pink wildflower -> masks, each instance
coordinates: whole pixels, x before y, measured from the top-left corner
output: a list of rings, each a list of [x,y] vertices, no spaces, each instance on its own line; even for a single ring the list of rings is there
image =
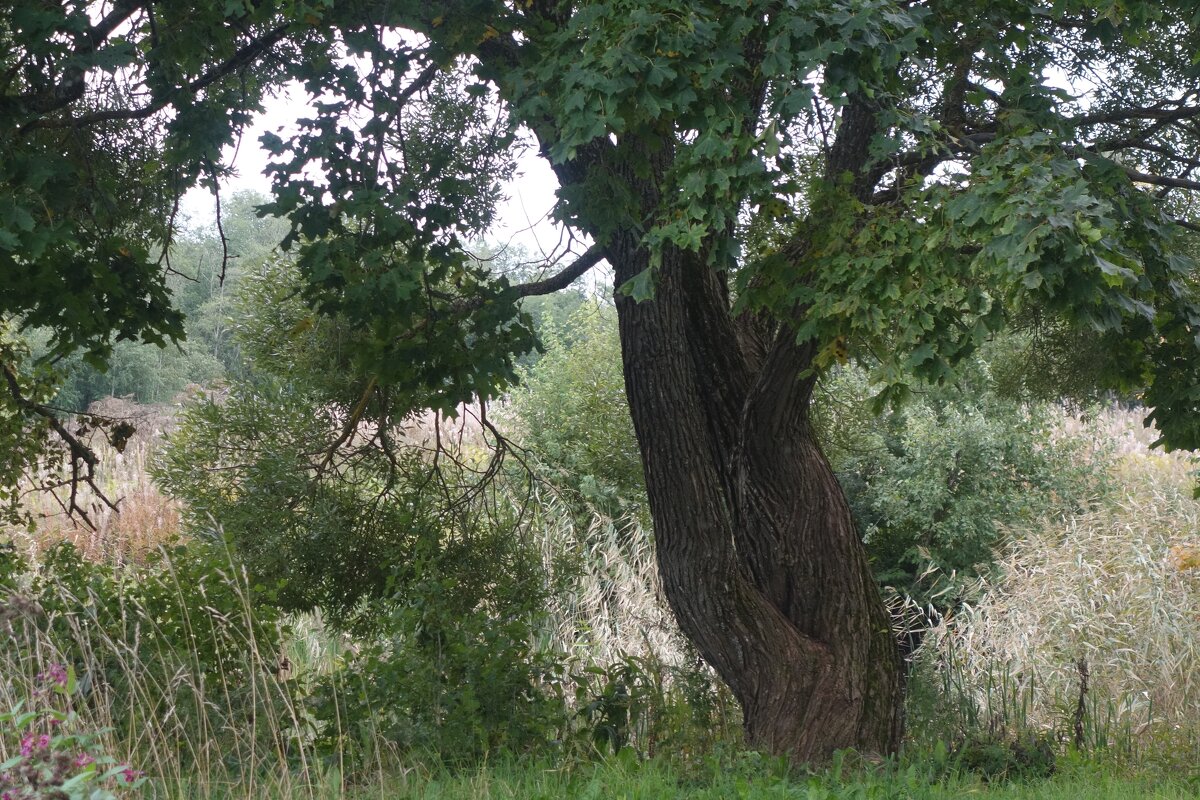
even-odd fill
[[[36,749],[44,749],[48,747],[50,743],[50,736],[46,734],[38,735],[30,734],[21,739],[20,744],[20,756],[30,756]]]
[[[131,767],[125,767],[121,774],[123,779],[127,783],[132,783],[137,778],[144,774],[143,771],[135,770]]]
[[[74,761],[74,765],[77,767],[86,767],[94,762],[94,757],[85,752],[81,752]]]
[[[57,663],[52,663],[48,668],[46,672],[39,676],[40,680],[45,683],[52,683],[56,686],[66,688],[68,681],[68,674],[64,665]]]

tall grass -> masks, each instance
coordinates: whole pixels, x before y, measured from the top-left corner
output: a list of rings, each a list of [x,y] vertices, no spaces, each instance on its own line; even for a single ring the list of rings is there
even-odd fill
[[[11,708],[37,695],[40,676],[53,664],[72,664],[79,675],[75,725],[83,732],[101,732],[104,750],[151,776],[151,796],[258,797],[260,793],[312,797],[323,777],[304,735],[306,718],[292,685],[278,669],[279,641],[256,620],[250,585],[234,563],[214,570],[212,585],[221,587],[221,608],[193,602],[206,591],[195,584],[194,574],[178,574],[169,554],[153,568],[141,568],[99,591],[35,572],[26,579],[37,582],[36,602],[20,591],[0,599],[6,647],[0,649],[0,707]],[[153,608],[131,582],[154,581],[167,595],[153,594]],[[176,644],[188,640],[208,644],[193,650]],[[12,756],[0,740],[0,762]],[[169,603],[172,590],[178,602]]]
[[[1034,727],[1094,747],[1113,747],[1132,757],[1151,756],[1195,763],[1200,755],[1200,541],[1200,505],[1193,497],[1192,464],[1184,457],[1146,449],[1145,435],[1130,414],[1112,411],[1095,423],[1118,445],[1109,494],[1087,512],[1065,519],[1048,519],[1029,530],[1012,532],[1001,566],[1002,577],[986,587],[981,596],[935,630],[925,652],[926,666],[947,695],[961,698],[960,727]]]

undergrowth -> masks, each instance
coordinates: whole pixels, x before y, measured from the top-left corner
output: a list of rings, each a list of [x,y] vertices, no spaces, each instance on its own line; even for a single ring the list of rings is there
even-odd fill
[[[163,798],[488,797],[955,797],[970,794],[1017,798],[1192,797],[1196,791],[1198,687],[1192,667],[1199,652],[1197,504],[1187,495],[1189,464],[1127,443],[1119,446],[1112,482],[1123,489],[1074,515],[1007,532],[1001,572],[974,601],[954,609],[919,655],[909,685],[909,742],[901,759],[879,764],[847,753],[831,769],[812,774],[741,748],[737,707],[675,630],[660,597],[650,535],[635,517],[584,516],[548,491],[528,519],[534,561],[563,581],[538,609],[514,602],[505,613],[489,593],[467,613],[444,602],[462,591],[429,572],[399,599],[383,597],[371,635],[338,630],[316,613],[282,614],[272,600],[275,587],[256,582],[219,538],[174,545],[159,531],[131,548],[115,529],[89,543],[79,531],[41,531],[0,553],[0,719],[15,720],[57,668],[73,675],[69,735],[146,782],[111,790]],[[20,755],[24,735],[0,737],[0,763]]]

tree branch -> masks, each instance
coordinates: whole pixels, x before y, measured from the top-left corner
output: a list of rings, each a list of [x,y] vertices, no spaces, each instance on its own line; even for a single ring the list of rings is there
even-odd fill
[[[1200,181],[1176,177],[1154,175],[1138,171],[1131,168],[1124,168],[1125,172],[1130,179],[1136,183],[1141,183],[1172,188],[1181,188],[1200,192]]]
[[[1188,95],[1179,100],[1146,107],[1120,109],[1063,120],[1067,125],[1077,128],[1089,125],[1112,124],[1137,120],[1152,120],[1166,122],[1182,121],[1200,116],[1200,106],[1182,105],[1187,101]]]
[[[117,510],[117,504],[108,498],[95,481],[95,469],[99,460],[92,449],[69,431],[59,418],[44,406],[30,399],[22,392],[16,372],[8,363],[0,362],[0,367],[9,393],[18,407],[28,414],[45,419],[48,425],[67,446],[70,455],[71,475],[69,480],[70,492],[69,503],[65,506],[66,514],[79,517],[92,530],[97,529],[86,511],[78,502],[78,488],[81,483],[87,485],[101,502],[113,510]]]
[[[565,288],[587,272],[604,258],[603,248],[597,245],[593,245],[573,263],[556,274],[546,279],[516,285],[513,288],[519,298],[549,294]]]
[[[260,55],[283,39],[291,28],[291,23],[284,23],[272,29],[262,38],[252,42],[192,82],[177,88],[155,101],[143,107],[134,109],[112,109],[60,120],[36,119],[19,128],[18,136],[23,136],[32,130],[40,128],[75,128],[110,121],[145,119],[166,107],[184,92],[195,94],[239,69],[252,64]]]
[[[85,90],[84,69],[78,66],[66,68],[62,81],[40,91],[17,96],[17,102],[39,114],[49,113],[64,107],[81,98]],[[68,58],[68,63],[77,60],[97,51],[106,38],[141,7],[138,3],[118,3],[107,15],[85,31],[76,34],[74,38],[78,45]],[[14,67],[21,63],[21,58]]]

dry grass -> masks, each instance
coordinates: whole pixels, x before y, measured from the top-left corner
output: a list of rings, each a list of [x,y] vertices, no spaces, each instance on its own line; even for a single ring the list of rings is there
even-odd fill
[[[1046,520],[1029,531],[1014,531],[1002,565],[1004,578],[987,587],[980,599],[939,628],[928,647],[935,650],[944,680],[957,685],[981,723],[993,726],[1018,721],[1062,731],[1072,727],[1080,683],[1078,662],[1085,661],[1090,675],[1085,723],[1089,743],[1162,746],[1165,739],[1194,743],[1200,735],[1200,503],[1193,499],[1192,463],[1182,455],[1147,450],[1151,436],[1132,412],[1111,412],[1092,423],[1116,448],[1110,495],[1090,511],[1068,519]]]
[[[106,496],[117,501],[119,514],[106,506],[85,486],[80,486],[81,506],[87,510],[94,527],[67,515],[63,509],[66,489],[31,491],[25,497],[25,504],[37,523],[32,531],[0,528],[0,537],[7,535],[29,552],[36,554],[61,541],[69,541],[87,558],[96,561],[140,561],[147,554],[178,539],[180,528],[180,510],[178,502],[166,497],[150,479],[148,467],[162,441],[162,435],[174,426],[176,407],[160,405],[141,405],[117,398],[107,398],[92,405],[88,412],[133,424],[137,430],[120,452],[113,448],[101,433],[93,431],[87,439],[99,458],[97,469],[100,488]]]
[[[635,520],[614,520],[594,512],[587,526],[581,524],[552,498],[541,500],[543,523],[534,531],[546,565],[551,569],[564,563],[573,571],[567,590],[551,598],[549,611],[552,628],[547,645],[585,661],[604,667],[616,664],[628,656],[647,658],[668,666],[682,666],[687,659],[686,644],[662,593],[651,534]]]

